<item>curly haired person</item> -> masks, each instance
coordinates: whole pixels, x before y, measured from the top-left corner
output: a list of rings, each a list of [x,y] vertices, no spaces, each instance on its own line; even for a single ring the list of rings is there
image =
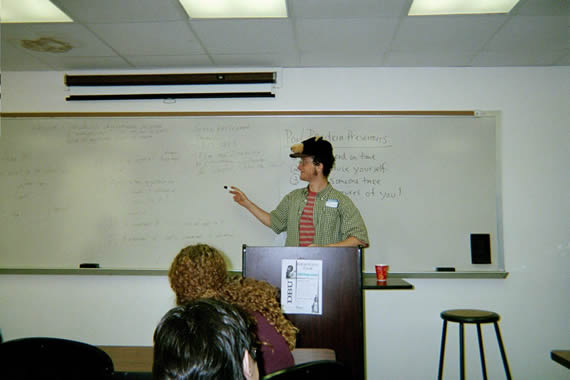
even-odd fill
[[[219,299],[238,306],[251,314],[257,322],[257,335],[261,345],[259,359],[260,373],[267,374],[294,365],[291,349],[295,348],[297,329],[283,314],[277,296],[277,289],[268,283],[249,278],[242,278],[238,276],[230,276],[221,251],[207,244],[197,244],[184,247],[173,260],[168,274],[171,287],[176,295],[176,301],[178,305],[200,298],[210,298]]]

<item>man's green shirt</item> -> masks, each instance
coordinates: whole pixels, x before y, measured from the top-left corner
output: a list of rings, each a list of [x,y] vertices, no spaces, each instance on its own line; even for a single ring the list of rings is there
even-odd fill
[[[369,242],[366,226],[359,211],[349,197],[329,185],[316,195],[313,218],[315,230],[314,244],[320,246],[337,243],[351,237],[355,237],[368,246]],[[284,197],[275,210],[270,213],[271,228],[276,233],[287,232],[286,246],[299,246],[299,221],[307,199],[308,189],[306,187],[292,191]]]

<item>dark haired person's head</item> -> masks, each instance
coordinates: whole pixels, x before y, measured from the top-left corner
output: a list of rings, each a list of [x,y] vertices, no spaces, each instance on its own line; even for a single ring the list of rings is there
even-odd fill
[[[291,152],[290,157],[295,158],[312,157],[314,166],[315,165],[323,164],[323,174],[327,179],[334,165],[335,161],[332,144],[328,141],[324,140],[321,136],[316,136],[305,140],[303,142],[295,144],[291,147]]]
[[[257,346],[254,322],[248,314],[237,307],[223,301],[211,299],[198,299],[172,309],[164,315],[154,332],[154,348],[153,379],[158,380],[242,380],[259,379],[259,374],[256,360]]]

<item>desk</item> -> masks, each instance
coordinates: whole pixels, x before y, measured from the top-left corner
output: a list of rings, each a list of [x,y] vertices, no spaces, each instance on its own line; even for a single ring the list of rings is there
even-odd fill
[[[551,358],[558,363],[570,369],[570,350],[552,350],[551,353]]]
[[[114,365],[115,371],[129,373],[150,373],[152,370],[153,354],[153,346],[98,346],[112,358]],[[375,273],[363,273],[362,280],[362,290],[386,290],[409,289],[414,289],[413,285],[409,283],[401,278],[388,277],[386,284],[377,284]],[[230,272],[235,275],[241,275],[241,272]],[[568,358],[565,362],[568,363]]]
[[[97,346],[109,355],[113,361],[115,371],[120,372],[142,372],[149,373],[152,371],[153,357],[153,346]]]
[[[386,283],[378,283],[376,279],[376,273],[363,273],[362,282],[362,289],[367,290],[383,290],[410,289],[414,289],[413,285],[401,278],[390,277],[388,276]]]

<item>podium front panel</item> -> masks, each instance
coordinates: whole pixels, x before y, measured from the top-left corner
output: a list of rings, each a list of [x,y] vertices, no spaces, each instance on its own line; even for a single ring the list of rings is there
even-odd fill
[[[342,362],[352,371],[352,379],[364,379],[364,345],[362,287],[362,270],[361,249],[356,247],[265,247],[243,246],[243,276],[265,281],[281,290],[281,276],[282,260],[291,259],[322,260],[322,315],[300,314],[285,314],[300,331],[297,338],[297,348],[329,348],[334,350],[338,361]]]

